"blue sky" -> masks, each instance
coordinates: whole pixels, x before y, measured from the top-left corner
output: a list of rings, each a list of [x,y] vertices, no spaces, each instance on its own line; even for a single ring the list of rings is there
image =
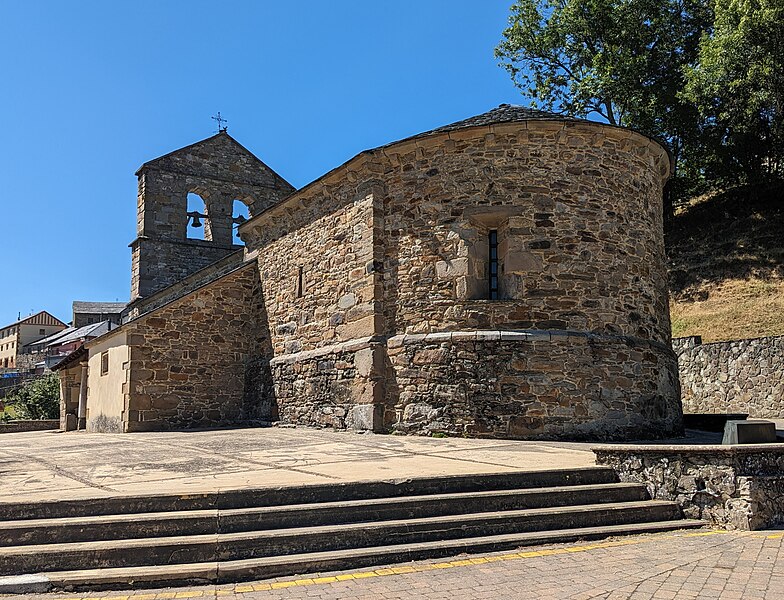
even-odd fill
[[[46,310],[68,322],[72,300],[128,300],[130,281],[130,243],[135,235],[136,169],[147,160],[211,135],[216,127],[210,116],[220,109],[233,136],[298,188],[360,151],[482,112],[502,103],[525,103],[492,55],[506,22],[511,0],[299,1],[171,1],[31,2],[0,0],[0,53],[1,61],[0,111],[0,327],[34,311]]]

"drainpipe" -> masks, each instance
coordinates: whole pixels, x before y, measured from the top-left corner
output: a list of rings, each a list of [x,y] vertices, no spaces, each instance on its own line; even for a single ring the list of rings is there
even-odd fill
[[[78,429],[86,429],[86,413],[87,393],[88,371],[88,364],[86,361],[80,363],[81,369],[80,391],[78,409]]]

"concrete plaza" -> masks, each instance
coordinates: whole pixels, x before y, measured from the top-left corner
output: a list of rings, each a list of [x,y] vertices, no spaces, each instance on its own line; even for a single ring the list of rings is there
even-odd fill
[[[34,501],[129,495],[208,492],[222,490],[448,475],[516,472],[593,466],[594,458],[590,444],[391,436],[309,429],[256,428],[180,432],[119,434],[60,433],[53,431],[5,434],[0,441],[0,502]]]

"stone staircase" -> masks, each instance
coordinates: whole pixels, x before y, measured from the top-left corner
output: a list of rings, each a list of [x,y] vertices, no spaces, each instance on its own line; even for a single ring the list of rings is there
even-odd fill
[[[524,546],[703,526],[702,521],[683,520],[676,503],[650,500],[643,485],[619,483],[611,468],[594,467],[568,470],[422,478],[402,480],[229,491],[205,494],[123,497],[30,504],[0,504],[0,593],[26,593],[52,590],[115,589],[230,582],[347,569],[480,552],[512,549]]]

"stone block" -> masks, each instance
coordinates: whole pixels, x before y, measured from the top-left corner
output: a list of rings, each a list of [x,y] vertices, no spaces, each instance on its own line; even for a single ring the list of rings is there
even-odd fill
[[[771,421],[759,420],[731,420],[726,422],[722,445],[745,444],[772,443],[777,442],[776,435],[775,423]]]
[[[468,273],[468,258],[458,258],[447,261],[440,261],[436,262],[436,273],[439,278],[454,278],[460,276],[466,276]]]
[[[64,416],[63,422],[63,427],[64,431],[73,431],[77,429],[78,422],[78,418],[75,414],[69,413]]]
[[[353,293],[349,293],[342,296],[338,301],[338,307],[345,310],[352,307],[356,305],[357,301],[356,297]]]
[[[505,272],[514,273],[526,273],[533,272],[537,273],[541,271],[543,266],[542,259],[534,254],[529,252],[519,251],[509,251],[504,259],[504,268]]]
[[[348,429],[371,431],[377,432],[383,429],[383,404],[355,404],[349,408],[346,418],[346,425]]]

